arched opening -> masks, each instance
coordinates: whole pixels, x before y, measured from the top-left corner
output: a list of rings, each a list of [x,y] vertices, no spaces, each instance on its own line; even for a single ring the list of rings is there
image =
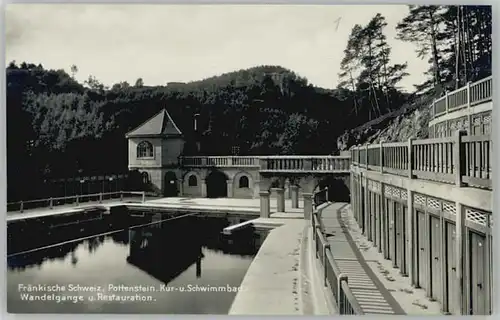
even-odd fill
[[[207,198],[214,198],[227,197],[227,176],[223,173],[219,171],[213,171],[206,177],[207,191]]]
[[[344,180],[340,178],[329,177],[320,181],[316,187],[315,192],[325,189],[325,187],[328,187],[328,201],[333,202],[350,202],[350,191]],[[326,194],[325,192],[322,192],[318,194],[317,193],[315,201],[316,203],[320,203],[324,201]]]
[[[249,180],[247,176],[244,176],[240,177],[238,186],[240,187],[238,188],[249,188]]]
[[[171,171],[170,171],[165,174],[164,181],[164,196],[167,197],[176,197],[178,194],[177,183],[177,179],[175,173]]]
[[[196,187],[198,184],[197,179],[195,175],[190,175],[188,179],[188,186],[191,187]]]
[[[141,141],[137,146],[137,158],[153,158],[154,155],[153,150],[153,146],[150,142],[146,141]]]

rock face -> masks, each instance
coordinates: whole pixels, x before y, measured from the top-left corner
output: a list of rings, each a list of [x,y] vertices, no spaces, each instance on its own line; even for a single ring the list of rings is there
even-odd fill
[[[339,150],[348,150],[355,146],[360,144],[384,142],[398,142],[405,141],[412,137],[416,139],[423,139],[428,138],[428,124],[431,117],[431,109],[430,107],[435,96],[434,94],[425,94],[416,97],[410,102],[399,109],[391,112],[351,130],[347,131],[337,139],[337,145]]]

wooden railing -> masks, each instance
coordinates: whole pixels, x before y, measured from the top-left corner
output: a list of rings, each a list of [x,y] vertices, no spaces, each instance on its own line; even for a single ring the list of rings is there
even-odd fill
[[[483,103],[492,100],[492,76],[491,76],[473,83],[469,83],[463,87],[451,92],[446,92],[444,96],[434,101],[432,105],[433,115],[434,118],[465,107],[469,107]]]
[[[415,178],[457,185],[492,189],[492,163],[493,155],[491,135],[473,136],[466,136],[464,131],[457,131],[453,137],[418,140],[410,139],[406,142],[386,143],[356,147],[351,150],[352,164],[371,170],[405,176],[411,179]]]
[[[92,202],[102,203],[103,201],[117,199],[115,200],[124,201],[124,198],[139,197],[141,202],[145,202],[147,196],[146,192],[126,191],[119,191],[117,192],[102,193],[90,194],[86,194],[63,197],[56,197],[45,199],[40,199],[7,203],[7,212],[16,211],[23,212],[26,210],[42,208],[46,208],[53,209],[54,207],[66,205],[78,206],[81,204]]]
[[[311,216],[312,233],[315,250],[315,256],[321,263],[323,271],[323,285],[329,289],[332,294],[334,300],[339,314],[344,315],[363,315],[364,313],[348,284],[348,279],[347,275],[341,273],[339,268],[336,263],[333,256],[328,243],[323,233],[318,211],[316,209]]]
[[[242,157],[232,156],[208,156],[186,157],[181,157],[180,162],[182,166],[191,167],[253,167],[261,171],[270,172],[348,172],[350,165],[350,156],[333,156],[329,155],[327,156],[246,156]]]

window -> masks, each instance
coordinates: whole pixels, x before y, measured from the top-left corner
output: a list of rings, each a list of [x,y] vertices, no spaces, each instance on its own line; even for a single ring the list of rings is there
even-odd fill
[[[242,176],[241,178],[240,176],[239,183],[239,188],[248,188],[249,186],[249,181],[248,177],[244,176]]]
[[[137,147],[137,158],[153,158],[153,146],[150,142],[146,141],[143,141],[139,143]]]
[[[188,186],[192,187],[197,186],[197,179],[195,175],[191,175],[188,180]]]
[[[149,175],[147,172],[142,172],[142,180],[144,184],[148,184],[150,182]]]

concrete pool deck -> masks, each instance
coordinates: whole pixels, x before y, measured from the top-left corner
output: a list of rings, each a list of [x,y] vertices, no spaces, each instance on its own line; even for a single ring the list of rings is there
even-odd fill
[[[270,218],[260,218],[253,220],[255,225],[264,224],[274,224],[279,225],[270,231],[248,270],[241,284],[241,291],[237,294],[229,311],[229,315],[306,315],[329,314],[326,302],[320,290],[319,281],[316,275],[316,269],[311,267],[310,256],[310,227],[304,219]]]
[[[74,205],[66,205],[56,206],[52,209],[48,208],[31,209],[24,212],[12,211],[7,213],[7,221],[11,221],[42,217],[70,213],[82,212],[91,208],[103,208],[107,209],[124,205],[132,207],[135,209],[148,208],[171,210],[209,212],[244,213],[260,215],[260,199],[219,198],[215,199],[201,198],[175,197],[170,198],[161,198],[148,200],[144,203],[137,201],[129,201],[111,200],[101,203],[97,201],[93,202],[82,203],[78,206]],[[290,218],[299,218],[303,217],[303,202],[299,200],[299,208],[291,208],[291,200],[285,200],[286,213],[281,213],[277,212],[277,203],[276,199],[271,199],[271,217]]]

